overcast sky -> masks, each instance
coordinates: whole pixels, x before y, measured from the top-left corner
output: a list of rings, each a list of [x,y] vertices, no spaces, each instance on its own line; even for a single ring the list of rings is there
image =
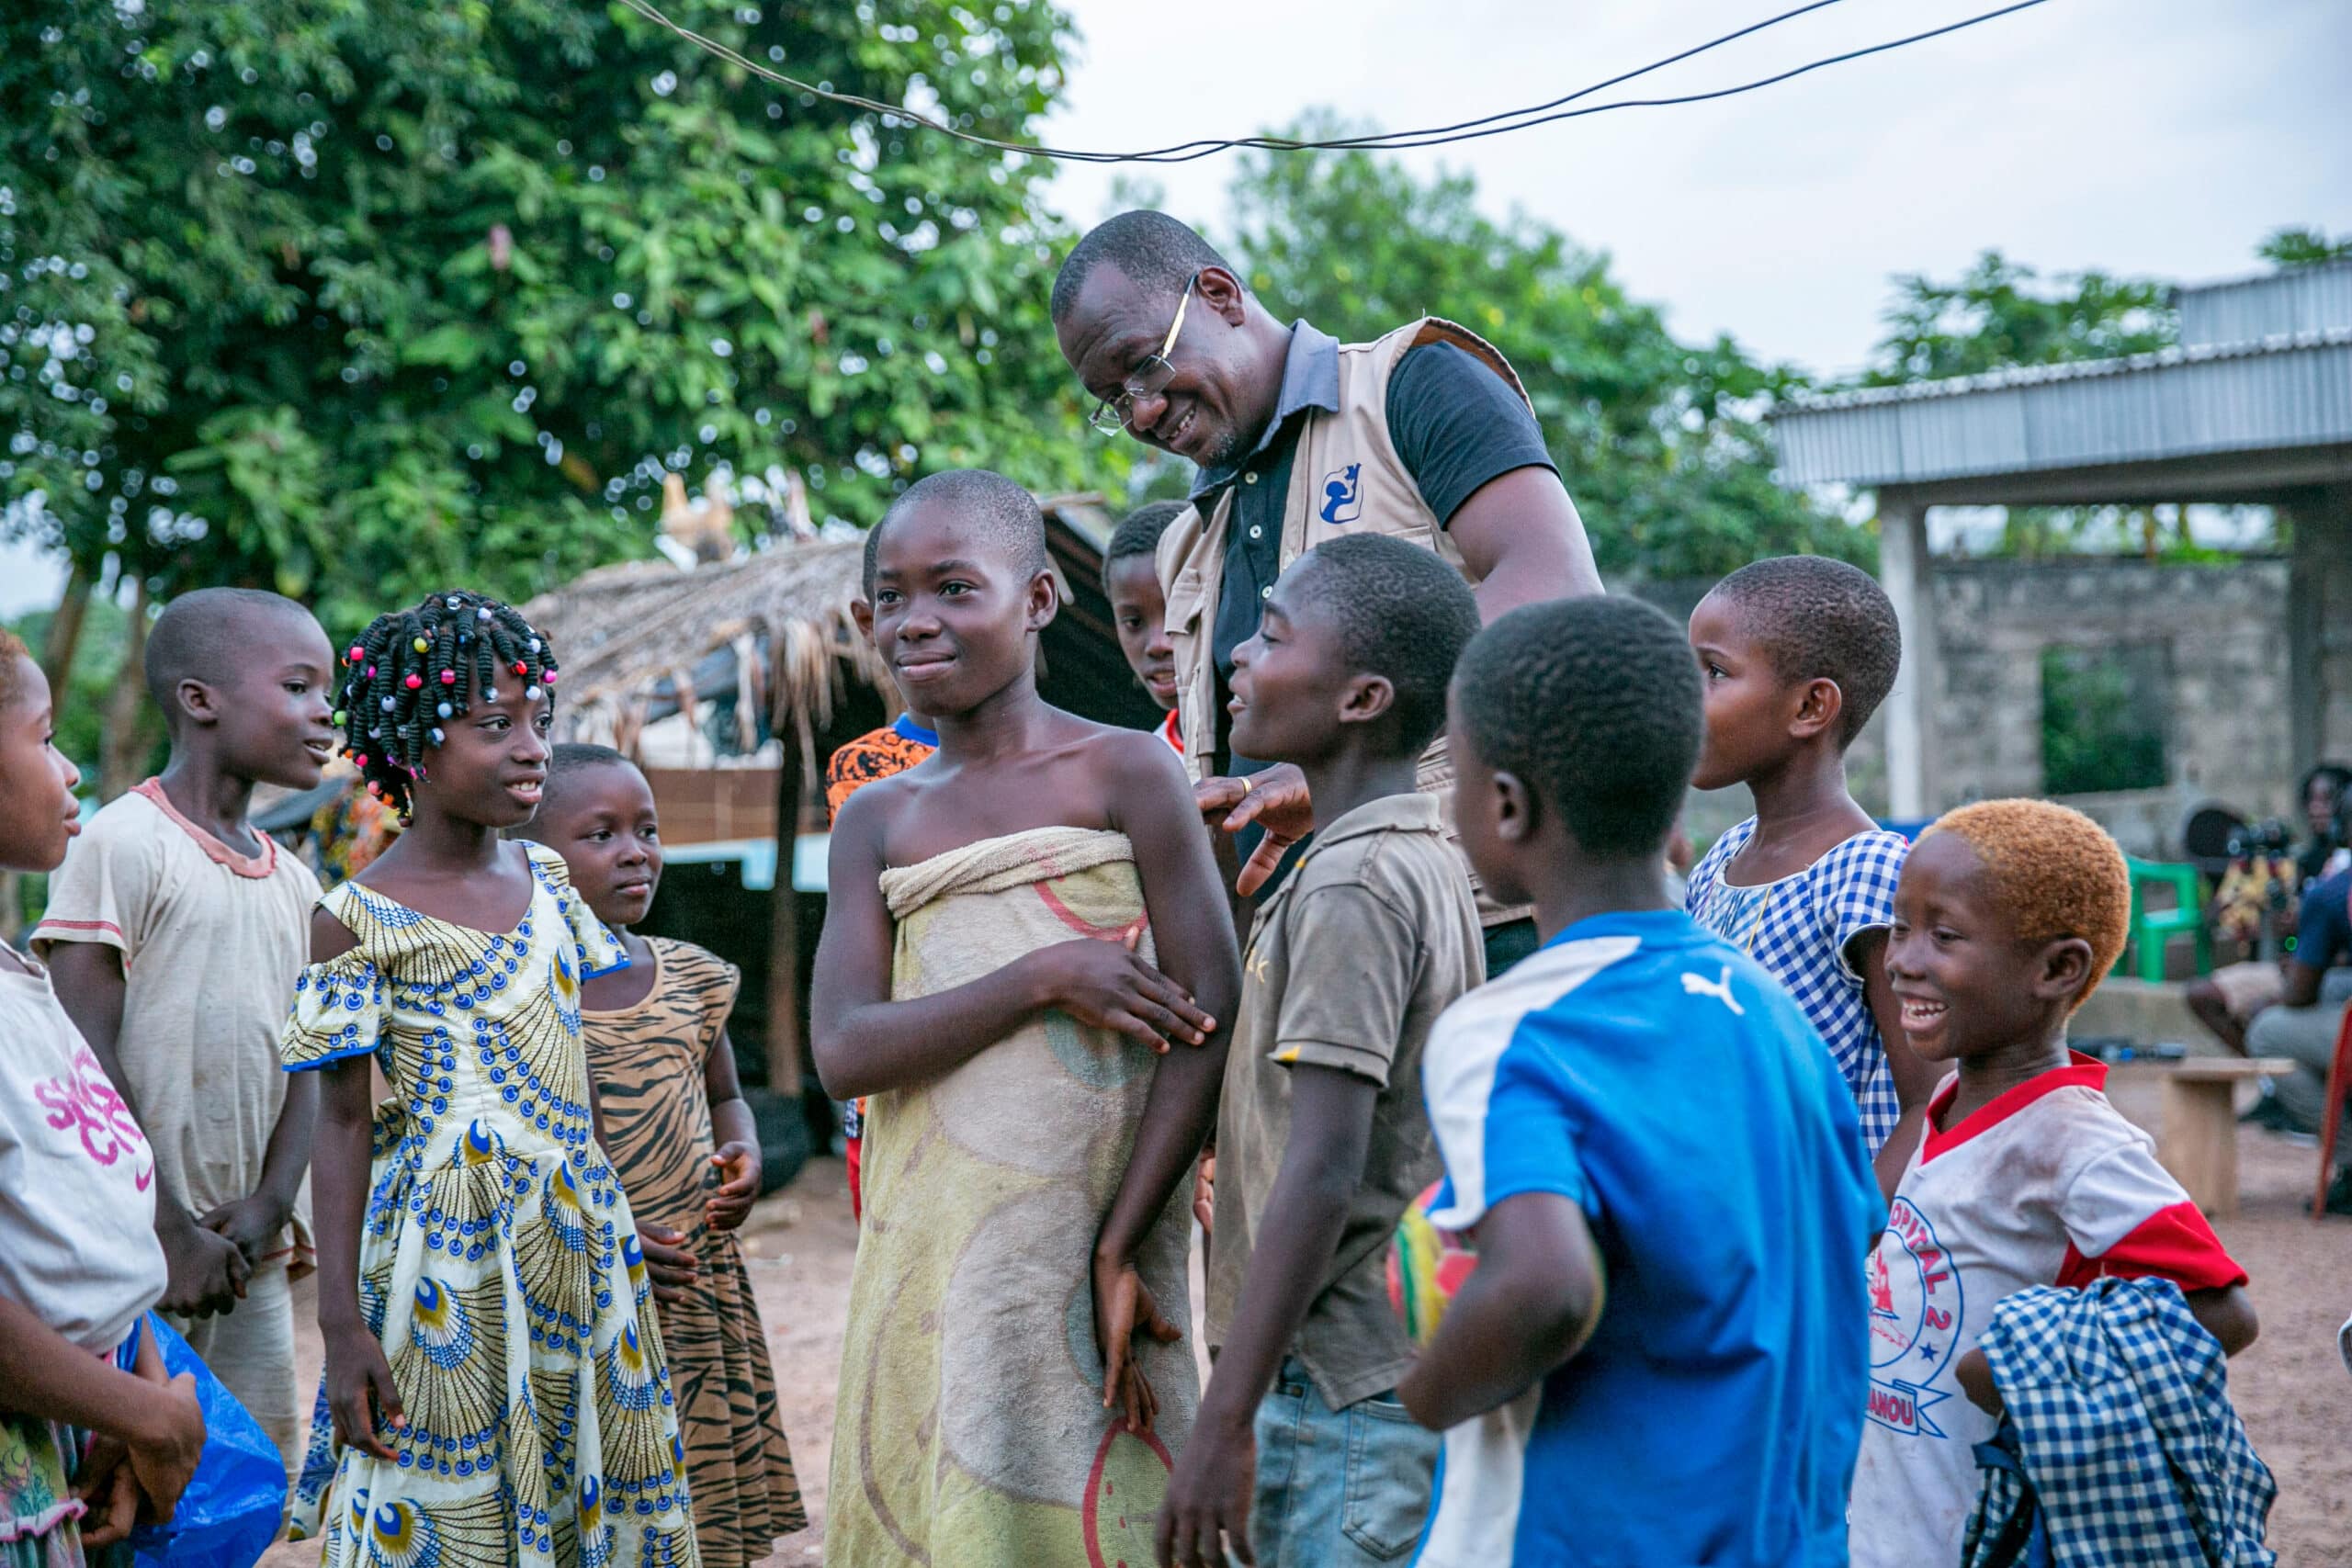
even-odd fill
[[[1987,246],[2053,272],[2095,267],[2196,280],[2251,271],[2256,241],[2284,223],[2352,231],[2352,0],[2053,0],[1970,30],[1716,103],[1608,114],[1406,157],[1472,171],[1497,214],[1515,205],[1615,257],[1620,278],[1687,337],[1729,332],[1755,353],[1830,373],[1865,358],[1894,272],[1953,276]],[[1066,0],[1081,36],[1065,101],[1046,133],[1061,144],[1116,150],[1270,129],[1317,105],[1392,130],[1456,121],[1549,99],[1784,9],[1794,0],[1256,0],[1230,9]],[[1729,85],[1990,9],[1998,0],[1848,0],[1618,89],[1659,96]],[[1216,226],[1234,163],[1230,155],[1144,173],[1162,183],[1173,211]],[[0,548],[0,615],[54,599],[60,574],[18,548]],[[1066,216],[1088,223],[1110,210],[1112,169],[1070,164],[1052,189]],[[1467,301],[1428,300],[1430,310],[1462,314]]]
[[[2050,271],[2095,267],[2194,280],[2253,271],[2257,239],[2290,222],[2352,231],[2352,3],[2340,0],[2053,0],[1976,28],[1715,103],[1622,111],[1407,155],[1419,167],[1468,169],[1496,214],[1515,205],[1615,258],[1621,279],[1688,337],[1728,332],[1757,353],[1829,373],[1860,366],[1872,343],[1892,273],[1955,274],[1988,246]],[[1270,129],[1318,104],[1386,130],[1447,124],[1552,98],[1792,7],[1787,0],[1260,0],[1216,14],[1114,0],[1064,0],[1081,35],[1080,53],[1049,136],[1060,145],[1119,149]],[[1606,96],[1666,96],[1730,85],[1993,9],[2002,0],[1849,0],[1647,76]],[[1233,156],[1151,170],[1179,216],[1220,221]],[[1084,223],[1109,210],[1112,169],[1070,164],[1056,186],[1065,212]],[[1460,314],[1463,302],[1428,300],[1430,310]]]

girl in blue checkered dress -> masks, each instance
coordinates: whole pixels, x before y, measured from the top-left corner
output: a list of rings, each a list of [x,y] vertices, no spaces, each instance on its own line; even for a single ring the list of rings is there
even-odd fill
[[[1697,922],[1751,954],[1787,987],[1829,1050],[1855,1098],[1866,1152],[1878,1161],[1882,1188],[1889,1192],[1918,1139],[1921,1115],[1938,1076],[1930,1066],[1898,1045],[1897,1012],[1883,962],[1895,887],[1908,846],[1901,836],[1880,829],[1848,792],[1845,750],[1893,684],[1901,642],[1891,604],[1868,573],[1821,557],[1790,557],[1758,561],[1717,584],[1691,615],[1689,632],[1704,680],[1706,737],[1694,784],[1703,790],[1747,784],[1757,813],[1721,838],[1690,874],[1685,908]]]

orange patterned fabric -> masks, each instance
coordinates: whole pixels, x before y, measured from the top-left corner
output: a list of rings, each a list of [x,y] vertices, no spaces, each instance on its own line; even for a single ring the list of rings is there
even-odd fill
[[[833,752],[827,767],[826,800],[829,821],[837,816],[843,804],[858,788],[910,769],[933,754],[935,745],[910,736],[900,725],[877,729],[846,743]]]

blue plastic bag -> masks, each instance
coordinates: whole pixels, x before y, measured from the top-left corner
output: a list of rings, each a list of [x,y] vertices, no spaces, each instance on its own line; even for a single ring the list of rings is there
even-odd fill
[[[129,1540],[137,1568],[253,1568],[276,1537],[285,1510],[288,1491],[284,1461],[275,1444],[186,1343],[159,1315],[150,1313],[143,1321],[157,1341],[167,1374],[192,1373],[207,1428],[198,1468],[168,1523],[139,1526]],[[124,1370],[129,1371],[137,1348],[135,1334],[119,1355]]]

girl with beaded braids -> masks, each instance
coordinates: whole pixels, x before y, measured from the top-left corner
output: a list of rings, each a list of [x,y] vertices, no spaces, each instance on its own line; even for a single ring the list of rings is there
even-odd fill
[[[322,899],[280,1052],[288,1070],[325,1073],[312,1172],[325,1370],[305,1480],[325,1482],[324,1508],[303,1524],[323,1535],[325,1568],[384,1562],[466,1564],[695,1563],[672,1390],[634,1220],[599,1142],[580,1030],[581,980],[626,963],[625,952],[572,890],[560,855],[501,835],[532,818],[546,778],[556,666],[548,640],[506,604],[455,591],[379,618],[347,649],[338,719],[367,784],[401,812],[407,829],[383,855]],[[371,1126],[370,1057],[394,1090]]]

